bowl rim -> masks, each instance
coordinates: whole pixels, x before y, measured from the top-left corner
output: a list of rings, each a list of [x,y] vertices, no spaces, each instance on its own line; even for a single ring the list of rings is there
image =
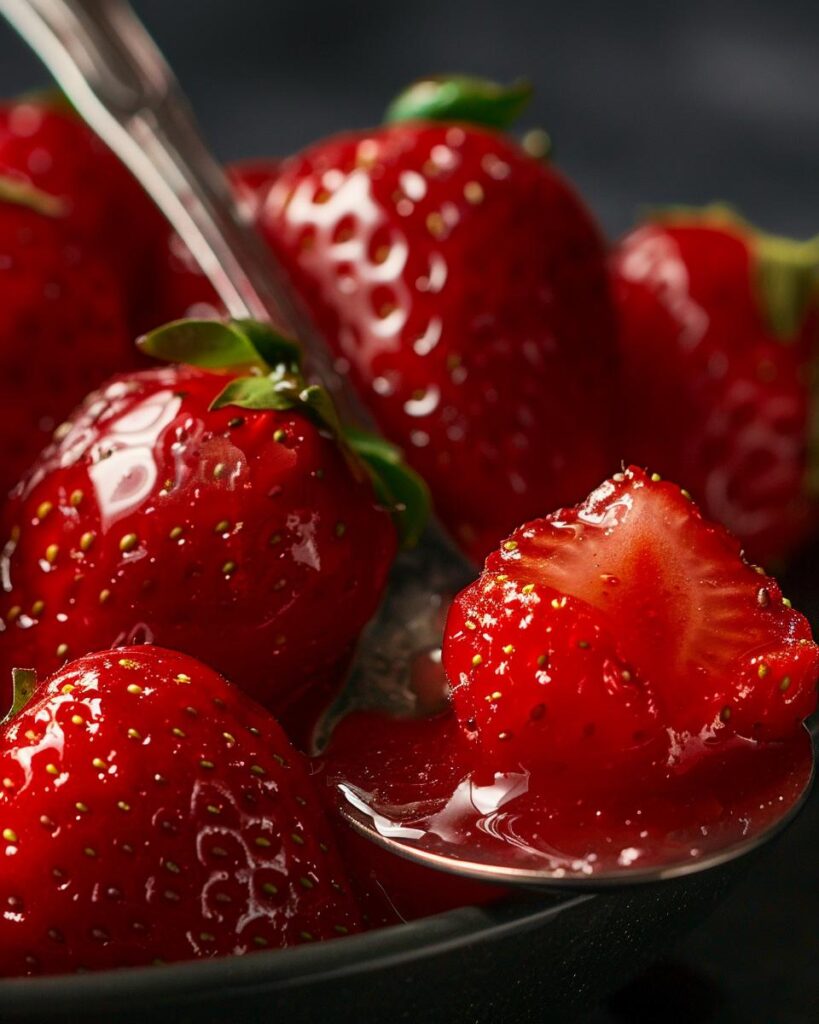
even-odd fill
[[[592,894],[542,894],[512,895],[486,906],[467,906],[419,919],[309,945],[203,960],[194,960],[164,965],[152,965],[78,974],[4,979],[0,982],[0,1020],[7,1011],[25,1015],[53,1011],[59,1005],[61,1013],[104,1010],[127,1001],[130,1011],[162,1001],[163,1007],[203,1002],[218,991],[219,1001],[269,991],[281,992],[308,984],[356,975],[449,952],[471,944],[495,940],[501,936],[537,929],[553,918],[577,906],[601,898]]]

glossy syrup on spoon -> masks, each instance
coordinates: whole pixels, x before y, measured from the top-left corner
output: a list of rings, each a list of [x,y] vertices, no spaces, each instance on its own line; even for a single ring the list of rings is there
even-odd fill
[[[634,789],[601,788],[599,780],[556,776],[541,780],[525,771],[486,775],[470,765],[469,753],[459,741],[457,721],[450,712],[431,719],[390,719],[376,713],[355,712],[338,726],[322,769],[327,783],[337,788],[340,811],[354,827],[396,854],[481,880],[530,885],[604,886],[611,883],[648,881],[679,876],[722,863],[758,845],[783,827],[804,803],[813,776],[812,740],[804,728],[788,742],[754,750],[750,745],[715,755],[703,768],[675,781],[665,777],[636,779]]]

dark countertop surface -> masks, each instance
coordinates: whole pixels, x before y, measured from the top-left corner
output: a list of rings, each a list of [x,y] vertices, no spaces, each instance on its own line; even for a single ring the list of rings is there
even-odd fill
[[[674,951],[587,1018],[582,1024],[815,1024],[819,1019],[819,791],[815,790],[807,807],[781,840],[771,848],[710,918],[689,935]]]
[[[701,0],[678,5],[600,0],[556,5],[516,0],[415,0],[412,4],[300,2],[296,0],[197,0],[196,4],[135,0],[135,4],[176,68],[218,153],[225,159],[284,153],[332,131],[377,122],[388,98],[411,78],[429,71],[465,70],[507,80],[524,74],[534,82],[538,94],[526,121],[546,127],[553,137],[556,161],[576,182],[610,233],[625,230],[642,204],[730,199],[768,230],[809,236],[819,223],[819,7],[814,3],[756,1],[716,4]],[[667,958],[598,1011],[588,1024],[667,1022],[738,1024],[816,1024],[819,1012],[819,792],[797,822],[716,913]],[[43,74],[21,44],[0,26],[0,95],[22,91],[43,82]],[[799,591],[811,590],[808,563]]]

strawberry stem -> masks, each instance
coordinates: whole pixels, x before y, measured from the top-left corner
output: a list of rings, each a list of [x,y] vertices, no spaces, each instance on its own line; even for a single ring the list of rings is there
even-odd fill
[[[13,699],[11,707],[0,723],[5,724],[15,718],[31,699],[37,683],[37,676],[35,671],[31,669],[12,669]]]
[[[51,85],[29,90],[17,95],[14,104],[30,104],[46,108],[48,110],[70,115],[74,117],[79,117],[75,107],[62,89],[55,85]]]
[[[414,83],[397,96],[385,113],[385,123],[421,121],[465,122],[497,129],[506,129],[516,120],[531,98],[532,88],[528,82],[521,80],[506,86],[482,78],[462,75],[450,75],[425,78]]]

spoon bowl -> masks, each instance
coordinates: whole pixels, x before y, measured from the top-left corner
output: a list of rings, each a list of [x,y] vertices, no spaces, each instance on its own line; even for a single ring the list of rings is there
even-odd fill
[[[356,831],[393,853],[428,867],[485,882],[536,889],[599,889],[678,878],[721,866],[760,847],[788,825],[807,800],[814,778],[814,740],[806,727],[790,743],[744,757],[720,759],[692,778],[640,795],[613,792],[564,800],[529,789],[531,781],[525,774],[496,776],[493,786],[479,785],[467,774],[446,798],[429,804],[394,804],[386,791],[368,791],[345,777],[344,767],[333,781],[339,813]]]

